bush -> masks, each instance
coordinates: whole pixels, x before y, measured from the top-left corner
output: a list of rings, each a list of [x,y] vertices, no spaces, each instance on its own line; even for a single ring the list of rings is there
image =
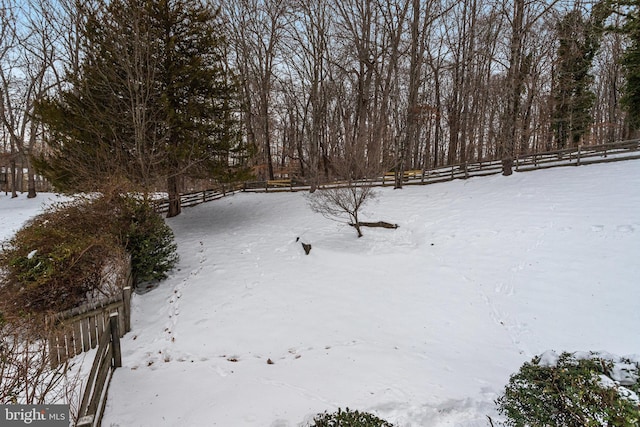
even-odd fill
[[[114,280],[126,266],[128,254],[131,254],[134,279],[138,282],[162,279],[177,261],[176,248],[171,230],[149,205],[132,197],[118,195],[109,197],[79,198],[71,202],[57,204],[27,223],[11,240],[4,244],[0,257],[0,285],[4,297],[0,307],[5,316],[22,316],[26,314],[59,311],[79,305],[95,296],[112,294],[119,291]]]
[[[369,413],[356,411],[350,411],[348,407],[344,412],[339,407],[338,411],[330,414],[326,412],[314,418],[314,423],[308,427],[393,427],[393,425]]]
[[[639,388],[638,379],[639,371],[638,362],[594,353],[563,353],[559,356],[551,351],[524,364],[516,374],[511,377],[503,395],[497,401],[500,413],[507,416],[506,425],[513,426],[621,426],[637,426],[640,421],[640,403],[638,399]]]
[[[166,273],[174,267],[178,260],[177,247],[174,241],[174,234],[170,228],[148,203],[144,203],[131,198],[123,199],[126,208],[124,221],[129,223],[123,246],[132,257],[132,273],[136,284],[159,281],[166,278]]]

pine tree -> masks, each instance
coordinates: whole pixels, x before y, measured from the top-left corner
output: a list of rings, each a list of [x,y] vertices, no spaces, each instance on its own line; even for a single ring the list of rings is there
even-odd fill
[[[228,172],[231,152],[241,149],[238,123],[235,118],[239,107],[236,101],[236,87],[231,74],[225,66],[225,41],[220,33],[217,12],[199,0],[114,0],[99,9],[85,8],[84,60],[79,70],[69,74],[69,88],[39,106],[38,113],[50,132],[50,154],[38,160],[38,165],[60,187],[70,190],[97,190],[111,182],[125,182],[135,188],[149,189],[160,179],[165,179],[170,201],[169,217],[180,213],[179,184],[183,176],[211,177]]]

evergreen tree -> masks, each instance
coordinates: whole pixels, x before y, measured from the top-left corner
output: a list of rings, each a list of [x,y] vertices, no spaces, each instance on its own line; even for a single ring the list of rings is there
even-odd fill
[[[235,118],[238,108],[235,83],[225,64],[225,41],[220,32],[217,12],[200,0],[113,0],[106,5],[100,1],[95,9],[85,5],[84,57],[80,68],[69,74],[69,88],[38,106],[38,113],[50,132],[50,153],[37,161],[40,167],[57,186],[69,190],[100,190],[102,186],[115,181],[146,190],[160,179],[165,179],[170,201],[169,217],[180,213],[179,184],[183,176],[212,177],[228,171],[232,152],[241,149],[238,123]]]
[[[621,101],[629,113],[629,123],[632,130],[636,130],[640,129],[640,1],[636,0],[618,1],[622,13],[626,18],[622,30],[628,37],[630,43],[625,51],[622,60],[626,80]]]
[[[593,119],[591,111],[595,101],[595,96],[590,87],[594,80],[590,72],[594,57],[599,47],[603,31],[603,21],[605,17],[602,6],[598,5],[593,8],[591,18],[585,19],[581,11],[577,8],[567,13],[558,24],[557,29],[559,40],[557,52],[557,63],[554,75],[554,83],[552,95],[554,105],[552,123],[558,148],[564,148],[569,144],[575,146],[579,144],[582,138],[588,131]]]

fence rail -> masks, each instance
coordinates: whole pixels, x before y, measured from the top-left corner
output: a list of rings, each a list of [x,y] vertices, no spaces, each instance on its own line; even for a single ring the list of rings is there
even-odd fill
[[[520,157],[516,159],[516,171],[524,171],[564,166],[575,166],[624,160],[636,159],[640,158],[640,154],[632,154],[640,150],[640,140],[630,140],[615,143],[573,148],[529,155]]]
[[[222,185],[216,188],[181,194],[181,206],[184,207],[195,206],[199,204],[219,199],[242,190],[242,184],[237,184],[235,185]],[[166,198],[155,200],[154,205],[154,209],[159,213],[164,213],[169,211],[169,200]]]
[[[515,159],[515,168],[517,172],[523,172],[554,167],[569,166],[576,166],[599,163],[636,159],[640,159],[640,139],[591,146],[570,148],[546,152],[520,155]],[[473,177],[494,175],[502,172],[502,160],[488,160],[483,161],[450,165],[430,169],[405,171],[403,178],[403,185],[423,185]],[[244,183],[243,192],[267,192],[300,191],[308,190],[310,186],[306,183],[296,183],[294,179],[290,185],[284,186],[280,182],[274,185],[267,181],[259,181]],[[395,185],[395,173],[391,172],[372,180],[368,180],[369,184],[376,186],[390,186]],[[320,184],[318,188],[329,188],[350,185],[342,180],[328,183]]]

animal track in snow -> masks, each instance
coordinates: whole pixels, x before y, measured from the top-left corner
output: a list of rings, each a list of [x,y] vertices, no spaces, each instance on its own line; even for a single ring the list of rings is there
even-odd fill
[[[167,301],[168,303],[168,316],[169,320],[165,325],[164,334],[165,332],[165,339],[173,343],[176,339],[173,329],[177,323],[180,313],[180,306],[179,301],[182,296],[182,290],[188,286],[191,277],[197,276],[202,270],[207,258],[205,254],[204,242],[200,241],[197,253],[198,261],[198,266],[189,273],[189,277],[184,278],[181,282],[174,287],[173,292]]]
[[[501,282],[495,287],[495,291],[496,293],[505,294],[509,296],[513,295],[514,294],[514,290],[513,285],[504,283],[505,282]]]
[[[509,313],[504,313],[497,308],[497,307],[485,293],[480,291],[482,298],[489,308],[491,317],[495,324],[502,326],[505,330],[511,341],[518,350],[523,354],[524,350],[521,346],[521,341],[520,337],[525,334],[530,332],[526,324],[518,321],[516,319],[512,319]],[[504,287],[504,284],[500,284],[496,289]]]

